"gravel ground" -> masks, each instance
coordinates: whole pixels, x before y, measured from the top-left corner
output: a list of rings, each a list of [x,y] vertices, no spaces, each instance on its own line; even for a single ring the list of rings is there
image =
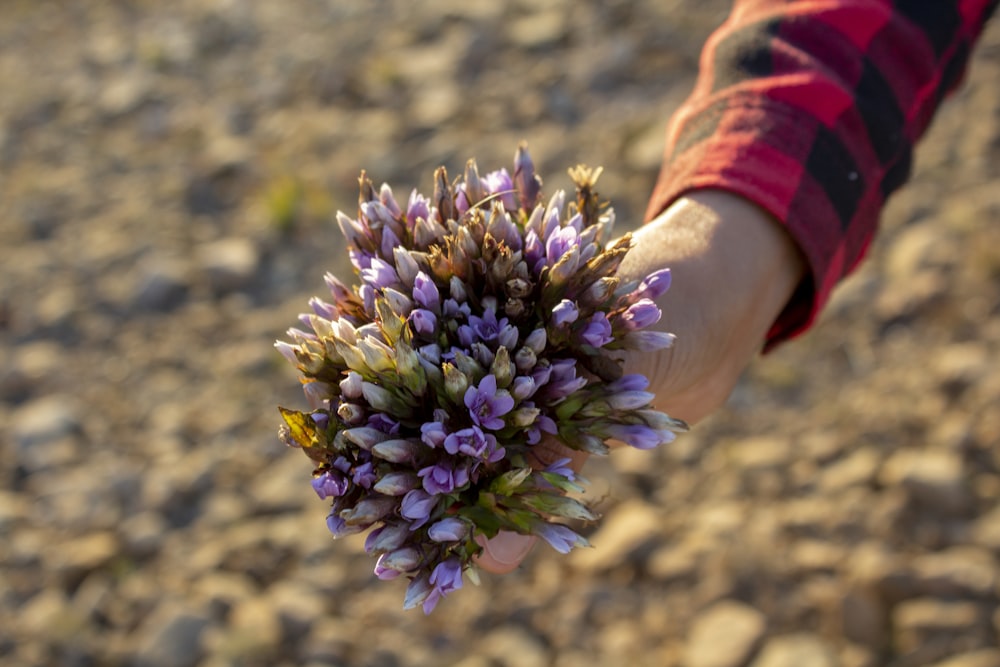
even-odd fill
[[[725,1],[471,3],[457,0],[350,2],[6,0],[0,36],[0,361],[0,660],[4,665],[492,667],[607,665],[714,667],[997,667],[1000,614],[1000,192],[1000,24],[987,31],[963,88],[946,104],[917,156],[914,181],[891,202],[870,259],[840,290],[815,330],[754,364],[723,411],[659,452],[622,451],[588,468],[592,499],[606,517],[590,536],[596,548],[565,557],[540,548],[519,571],[452,596],[430,617],[401,610],[403,584],[374,581],[361,539],[330,540],[323,507],[310,489],[308,461],[276,442],[277,404],[302,405],[293,373],[271,346],[331,271],[348,274],[332,211],[353,209],[359,168],[403,193],[428,184],[437,163],[456,171],[473,155],[483,169],[509,164],[517,141],[527,139],[549,190],[570,185],[564,169],[578,162],[605,165],[602,187],[627,227],[638,224],[659,165],[664,123],[692,86],[700,44],[728,9]]]

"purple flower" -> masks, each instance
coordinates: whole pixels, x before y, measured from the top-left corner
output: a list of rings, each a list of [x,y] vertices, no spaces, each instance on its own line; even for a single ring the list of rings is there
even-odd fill
[[[580,332],[580,337],[586,344],[596,348],[599,348],[613,340],[612,329],[605,313],[601,311],[597,311]]]
[[[575,321],[579,315],[579,310],[576,304],[572,300],[564,299],[553,308],[551,316],[551,323],[555,326],[567,325]]]
[[[383,257],[393,257],[393,249],[401,244],[399,237],[395,234],[391,228],[385,227],[382,231],[382,236],[380,246],[380,251]]]
[[[467,522],[455,517],[448,517],[431,525],[428,529],[428,537],[435,542],[456,542],[465,539],[469,532],[469,526]]]
[[[431,448],[436,448],[444,444],[448,435],[442,423],[437,422],[428,422],[421,425],[421,440]]]
[[[556,474],[560,475],[571,481],[576,480],[576,474],[568,465],[572,460],[568,457],[560,458],[544,468],[544,472]]]
[[[540,537],[550,544],[557,551],[564,554],[569,553],[570,550],[576,546],[584,546],[588,544],[584,539],[568,527],[558,524],[548,523],[543,521],[539,521],[533,525],[532,534]]]
[[[587,382],[586,378],[576,376],[576,361],[572,359],[561,359],[552,362],[547,383],[542,392],[545,398],[552,402],[562,399],[585,386]]]
[[[514,379],[511,389],[512,396],[517,400],[524,400],[531,397],[536,390],[536,385],[534,379],[529,376],[519,376]]]
[[[668,440],[666,433],[642,424],[611,424],[602,428],[603,434],[608,437],[618,440],[638,449],[650,449]]]
[[[380,552],[391,551],[397,549],[403,545],[410,533],[408,525],[401,523],[389,524],[377,528],[370,532],[366,538],[364,548],[367,553],[372,554]]]
[[[513,182],[509,174],[506,169],[502,169],[486,174],[481,181],[487,193],[491,195],[499,195],[499,200],[507,211],[515,211],[518,207],[518,203]]]
[[[328,470],[313,478],[312,485],[320,499],[324,499],[328,497],[338,497],[343,495],[347,492],[349,485],[347,479],[340,473],[332,470]]]
[[[427,337],[433,336],[437,327],[437,318],[431,311],[424,309],[416,309],[410,313],[408,319],[415,333]]]
[[[411,529],[417,529],[426,522],[437,503],[437,498],[420,489],[414,489],[406,494],[403,498],[400,510],[401,515],[405,518],[411,520]]]
[[[434,495],[450,493],[468,484],[469,480],[468,470],[465,466],[454,467],[451,463],[443,462],[422,469],[417,473],[423,480],[424,489],[429,493]]]
[[[380,555],[375,566],[375,573],[378,578],[382,580],[391,580],[396,578],[399,574],[412,571],[417,568],[420,563],[421,558],[419,553],[414,547],[404,547],[393,551]]]
[[[414,189],[411,194],[408,203],[406,218],[407,227],[412,231],[413,226],[418,218],[427,219],[430,217],[429,201]]]
[[[649,299],[643,298],[633,304],[622,314],[620,318],[626,329],[630,331],[644,328],[657,322],[661,316],[661,311],[657,305]]]
[[[452,557],[440,563],[434,568],[429,580],[432,588],[423,603],[423,610],[425,614],[431,613],[441,598],[462,587],[462,566],[458,558]]]
[[[467,319],[471,313],[471,308],[469,304],[464,302],[460,304],[453,298],[445,299],[442,309],[443,316],[449,319]]]
[[[379,258],[372,258],[370,261],[370,266],[361,270],[360,274],[362,279],[371,286],[379,289],[392,286],[399,283],[399,279],[397,274],[393,265]]]
[[[464,454],[473,458],[491,462],[495,462],[504,456],[505,450],[497,447],[497,439],[491,434],[484,433],[478,426],[473,426],[448,435],[444,442],[444,447],[447,452],[454,455],[460,453]]]
[[[369,489],[376,479],[376,475],[373,471],[373,463],[369,462],[355,467],[352,477],[352,481],[365,489]]]
[[[633,296],[638,299],[648,299],[655,300],[669,289],[671,282],[671,273],[669,267],[655,272],[649,275],[641,282]]]
[[[349,249],[349,256],[351,263],[356,269],[360,271],[369,269],[374,258],[373,254],[353,247]]]
[[[493,430],[504,428],[504,421],[501,417],[511,411],[514,406],[514,399],[505,392],[498,396],[496,378],[488,373],[480,382],[478,388],[470,386],[466,391],[464,398],[464,403],[469,410],[471,418],[476,425]]]
[[[534,445],[538,443],[541,439],[542,432],[554,435],[558,433],[558,429],[554,420],[546,415],[540,414],[537,418],[535,424],[526,431],[528,444]]]
[[[436,312],[440,309],[440,299],[439,290],[433,280],[426,275],[423,271],[419,271],[415,278],[413,288],[413,299],[424,308]]]
[[[545,247],[541,240],[534,230],[530,230],[525,236],[524,241],[524,257],[527,264],[531,267],[534,274],[538,275],[543,267],[546,265],[545,252]]]
[[[609,393],[615,393],[636,391],[640,391],[644,390],[648,387],[649,383],[648,379],[643,374],[626,374],[617,380],[607,385],[607,389]]]
[[[516,346],[518,338],[518,331],[516,327],[509,324],[507,317],[497,320],[495,310],[491,309],[486,310],[482,318],[471,314],[468,318],[469,324],[460,326],[457,331],[460,343],[465,347],[470,347],[477,342],[482,342],[494,349],[500,344],[511,350]]]
[[[546,240],[546,255],[547,261],[550,266],[555,264],[559,259],[573,248],[579,246],[579,238],[576,228],[572,226],[567,226],[556,229]]]
[[[526,210],[531,210],[537,200],[541,186],[541,179],[536,175],[533,162],[525,146],[523,144],[518,147],[515,156],[514,180],[518,191],[521,206]]]
[[[327,526],[332,535],[336,538],[343,537],[361,532],[366,527],[359,525],[348,525],[344,519],[339,516],[334,512],[327,516]]]
[[[389,435],[398,435],[400,428],[400,424],[383,413],[376,413],[369,417],[367,421],[367,425]]]

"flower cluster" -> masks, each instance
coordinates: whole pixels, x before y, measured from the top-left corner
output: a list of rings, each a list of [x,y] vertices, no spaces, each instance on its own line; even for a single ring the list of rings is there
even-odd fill
[[[358,216],[337,215],[359,283],[350,287],[328,273],[325,279],[333,300],[310,299],[311,309],[276,347],[300,372],[310,412],[283,409],[282,441],[303,450],[316,464],[312,484],[321,499],[333,499],[327,527],[337,537],[369,530],[364,549],[377,558],[375,573],[380,579],[409,578],[404,607],[422,606],[428,614],[442,597],[462,586],[463,574],[475,578],[474,560],[483,540],[505,530],[538,536],[562,553],[587,541],[554,518],[597,519],[585,505],[564,494],[583,489],[564,459],[542,469],[532,468],[531,448],[545,438],[556,438],[570,448],[605,455],[609,438],[643,449],[670,441],[685,424],[651,408],[646,377],[623,374],[615,356],[622,350],[654,350],[670,345],[672,335],[646,329],[661,317],[654,300],[669,287],[669,271],[656,272],[641,281],[623,282],[615,274],[631,243],[628,235],[606,246],[614,224],[613,210],[601,204],[593,187],[601,171],[578,167],[569,171],[578,191],[570,204],[561,190],[542,203],[541,182],[523,145],[516,152],[513,175],[503,169],[481,176],[470,160],[461,179],[450,182],[443,167],[437,170],[431,198],[414,192],[402,207],[386,184],[377,190],[362,172]]]

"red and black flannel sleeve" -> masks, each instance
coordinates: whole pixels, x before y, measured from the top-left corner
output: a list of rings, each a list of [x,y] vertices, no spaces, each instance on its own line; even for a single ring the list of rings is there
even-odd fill
[[[909,177],[913,145],[923,133],[945,94],[959,82],[975,40],[999,0],[737,0],[728,20],[709,38],[702,53],[699,79],[690,98],[674,116],[668,129],[665,161],[646,215],[651,219],[683,193],[700,188],[726,189],[758,203],[785,225],[802,250],[812,271],[767,335],[769,347],[806,330],[826,302],[833,287],[857,265],[866,252],[886,198]]]

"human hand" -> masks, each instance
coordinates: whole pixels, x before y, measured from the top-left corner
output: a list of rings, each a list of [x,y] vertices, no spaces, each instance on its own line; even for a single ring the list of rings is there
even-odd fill
[[[640,279],[657,270],[670,267],[673,287],[657,300],[664,314],[655,329],[674,333],[678,337],[671,349],[630,354],[625,359],[625,371],[642,373],[650,379],[649,391],[656,393],[656,408],[693,424],[724,404],[747,364],[760,350],[767,332],[788,301],[805,273],[805,261],[787,232],[767,212],[742,197],[719,190],[698,190],[678,199],[666,211],[633,234],[633,247],[618,270],[624,280]],[[516,569],[538,538],[505,532],[484,543],[484,549],[476,562],[489,572],[505,573]],[[571,457],[573,470],[580,471],[587,455],[570,449],[553,439],[538,444],[535,454],[539,468],[563,457]]]

